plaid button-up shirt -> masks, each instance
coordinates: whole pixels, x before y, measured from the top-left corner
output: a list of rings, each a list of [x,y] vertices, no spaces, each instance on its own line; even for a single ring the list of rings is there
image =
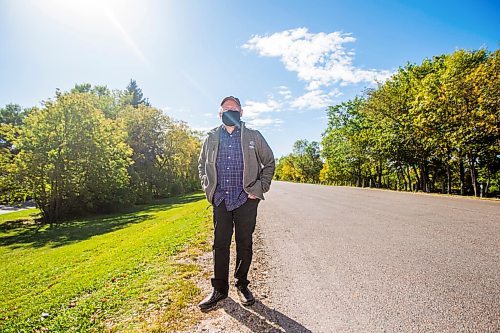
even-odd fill
[[[237,126],[230,135],[224,126],[220,132],[220,141],[216,163],[217,173],[217,184],[213,200],[215,205],[218,206],[225,200],[227,210],[231,211],[241,206],[247,201],[248,197],[247,193],[243,189],[243,156],[241,144],[241,130]]]

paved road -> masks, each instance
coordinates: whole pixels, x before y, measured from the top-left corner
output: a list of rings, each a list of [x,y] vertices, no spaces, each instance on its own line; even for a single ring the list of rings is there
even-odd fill
[[[273,290],[265,301],[268,306],[276,309],[282,329],[288,331],[343,332],[500,332],[500,202],[496,201],[406,193],[368,189],[273,182],[271,190],[260,204],[258,222],[269,264],[270,282]]]
[[[0,204],[0,214],[3,214],[17,211],[25,209],[34,208],[36,207],[36,205],[33,201],[24,202],[24,203],[20,205],[4,205]]]

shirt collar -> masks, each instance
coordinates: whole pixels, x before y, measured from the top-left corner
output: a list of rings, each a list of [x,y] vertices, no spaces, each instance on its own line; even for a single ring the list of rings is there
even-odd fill
[[[232,133],[230,134],[239,134],[241,131],[240,127],[236,126]],[[225,126],[223,125],[221,125],[222,129],[222,132],[227,135],[230,135]]]

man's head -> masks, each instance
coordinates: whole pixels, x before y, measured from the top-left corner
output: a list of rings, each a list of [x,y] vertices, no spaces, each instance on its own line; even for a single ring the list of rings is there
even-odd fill
[[[234,103],[240,108],[241,108],[241,104],[239,99],[237,97],[231,96],[227,96],[222,100],[221,105],[222,106],[227,103],[232,101],[233,103],[230,104],[234,104]]]
[[[222,100],[219,112],[219,116],[222,120],[223,116],[223,113],[230,111],[237,111],[239,112],[239,116],[241,117],[243,113],[243,109],[241,108],[241,104],[238,98],[237,98],[233,96],[230,96],[226,97]]]

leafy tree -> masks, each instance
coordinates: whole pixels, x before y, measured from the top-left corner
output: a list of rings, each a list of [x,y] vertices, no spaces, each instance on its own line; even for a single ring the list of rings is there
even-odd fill
[[[278,163],[276,165],[275,175],[275,179],[279,180],[290,181],[300,181],[301,178],[300,171],[296,169],[293,162],[294,157],[291,153],[278,159]]]
[[[197,163],[202,133],[191,130],[186,123],[174,120],[161,111],[150,106],[136,85],[132,90],[138,92],[135,97],[142,101],[134,107],[132,103],[134,95],[125,90],[111,90],[104,86],[83,83],[75,85],[68,93],[57,89],[55,100],[47,100],[42,108],[23,109],[16,105],[9,105],[1,110],[0,137],[0,202],[13,203],[33,198],[41,209],[45,220],[52,223],[77,214],[111,211],[127,204],[146,202],[152,199],[188,192],[199,188]]]
[[[163,129],[169,125],[165,124],[171,120],[163,117],[160,110],[145,106],[141,104],[136,108],[129,106],[120,111],[118,118],[124,125],[127,133],[126,141],[133,151],[132,159],[134,163],[129,167],[129,172],[132,178],[131,183],[132,188],[136,195],[139,202],[149,202],[158,192],[158,185],[154,179],[160,179],[156,165],[161,138],[164,133]]]
[[[115,119],[120,110],[121,110],[127,106],[132,104],[133,95],[126,90],[115,90],[111,91],[107,86],[101,85],[97,85],[93,86],[89,83],[85,83],[81,84],[76,84],[74,88],[69,91],[74,92],[81,93],[90,94],[94,95],[97,103],[98,108],[102,110],[104,114],[107,118]]]
[[[94,95],[84,93],[74,92],[72,93],[59,93],[54,101],[49,100],[42,109],[32,113],[25,119],[20,135],[16,142],[21,152],[15,157],[17,172],[21,177],[25,188],[29,189],[42,212],[44,220],[54,223],[74,214],[89,212],[109,211],[126,201],[126,188],[129,179],[127,168],[130,163],[131,148],[124,143],[125,133],[119,125],[110,119],[105,118]]]
[[[7,104],[4,108],[0,108],[0,202],[12,204],[18,201],[25,201],[30,198],[30,192],[21,186],[20,181],[16,175],[16,167],[13,162],[15,157],[19,152],[18,148],[14,143],[19,136],[23,121],[27,115],[35,110],[34,108],[24,109],[20,106],[16,104]]]
[[[133,164],[129,169],[132,179],[131,185],[140,202],[146,202],[157,197],[164,197],[182,193],[193,190],[198,187],[197,174],[197,157],[199,153],[200,141],[191,131],[185,123],[175,121],[158,109],[140,104],[137,108],[127,107],[120,112],[118,119],[123,122],[127,132],[126,142],[133,148]]]
[[[481,130],[477,127],[481,122],[482,115],[479,109],[478,101],[473,94],[474,84],[466,78],[474,71],[474,69],[486,60],[488,55],[484,49],[476,51],[457,50],[445,59],[445,69],[442,75],[442,85],[444,100],[449,115],[447,120],[452,124],[453,130],[450,134],[453,139],[456,143],[456,148],[458,152],[458,158],[462,161],[464,158],[468,165],[471,179],[471,184],[475,195],[479,196],[478,173],[478,159],[482,149],[481,144],[483,134]]]
[[[158,157],[158,163],[160,171],[167,176],[165,178],[169,183],[167,189],[168,195],[174,195],[198,189],[199,185],[198,170],[198,158],[201,147],[201,141],[198,135],[192,131],[186,123],[181,121],[172,121],[170,128],[163,137]]]
[[[482,186],[482,196],[487,194],[493,181],[494,190],[499,191],[500,169],[500,58],[500,50],[497,50],[490,55],[487,60],[476,67],[466,78],[467,84],[472,87],[472,96],[477,102],[477,108],[471,117],[476,146],[478,153],[478,159],[479,175],[478,180]]]
[[[299,140],[294,143],[293,148],[293,154],[294,158],[293,160],[295,169],[299,172],[300,181],[305,182],[312,182],[314,183],[319,182],[319,173],[322,168],[323,162],[321,161],[320,154],[319,143],[314,141],[310,142],[306,140]]]
[[[364,96],[327,108],[329,123],[322,140],[322,153],[325,163],[320,173],[320,181],[328,183],[348,183],[363,187],[368,179],[370,186],[430,192],[439,190],[444,193],[452,193],[457,184],[462,194],[487,195],[494,191],[498,193],[500,159],[499,118],[499,82],[498,51],[490,53],[482,49],[477,51],[458,50],[451,54],[426,59],[420,64],[407,64],[399,69],[393,76],[373,89],[367,90]]]
[[[7,104],[4,108],[0,108],[0,148],[6,148],[10,150],[15,149],[12,145],[12,135],[17,136],[16,130],[14,129],[21,127],[23,120],[31,110],[29,109],[23,109],[20,105],[14,104]]]
[[[314,141],[310,142],[306,140],[297,140],[293,146],[293,153],[279,159],[275,173],[275,178],[281,180],[287,180],[303,182],[310,182],[315,183],[319,182],[319,174],[323,166],[323,163],[320,157],[319,143]]]
[[[365,177],[371,177],[371,170],[368,166],[371,155],[367,139],[372,128],[368,120],[361,112],[365,100],[358,97],[354,99],[329,108],[327,111],[328,119],[328,125],[327,129],[323,134],[322,146],[323,146],[322,152],[323,158],[327,161],[322,174],[322,181],[330,183],[338,181],[344,182],[353,180],[360,185]]]

